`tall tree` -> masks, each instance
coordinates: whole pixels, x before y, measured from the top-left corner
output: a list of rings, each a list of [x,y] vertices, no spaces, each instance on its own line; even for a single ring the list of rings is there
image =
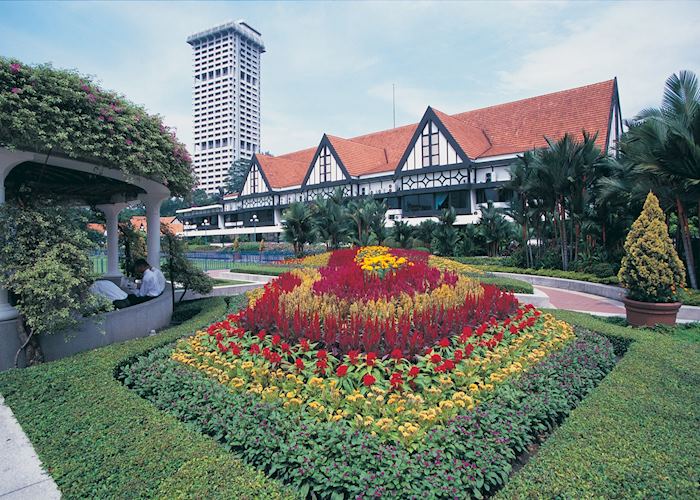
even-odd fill
[[[343,197],[342,188],[340,188],[340,192],[336,192],[331,196],[327,197],[319,196],[312,206],[314,224],[319,237],[326,245],[327,250],[338,249],[343,241],[349,237],[350,231]]]
[[[234,161],[229,170],[225,188],[226,193],[240,193],[243,187],[246,175],[250,167],[252,160],[240,158]]]
[[[301,202],[294,202],[283,212],[282,217],[283,239],[287,242],[292,244],[296,257],[302,257],[304,252],[304,246],[309,243],[313,243],[316,238],[316,233],[313,221],[313,212],[307,205]]]
[[[175,298],[175,290],[176,284],[180,284],[183,288],[183,292],[178,302],[178,305],[182,301],[189,290],[196,292],[203,295],[211,292],[215,281],[203,271],[194,265],[186,256],[187,244],[182,238],[178,238],[171,230],[167,224],[161,224],[161,230],[163,246],[163,251],[165,255],[165,261],[163,267],[163,272],[170,282],[172,295],[172,306],[174,310],[176,305]]]
[[[620,147],[628,159],[638,167],[640,171],[656,176],[673,188],[675,205],[680,228],[688,277],[692,288],[698,288],[688,215],[688,205],[697,205],[700,214],[700,131],[700,89],[696,75],[690,71],[683,71],[670,76],[666,82],[661,107],[643,110],[629,125],[629,130],[622,138]]]
[[[397,220],[392,228],[391,234],[395,242],[402,248],[408,248],[413,230],[409,224],[405,221]]]
[[[454,226],[456,219],[456,212],[454,208],[450,208],[443,211],[439,217],[439,224],[434,228],[432,246],[439,255],[446,256],[453,256],[458,248],[460,235]]]

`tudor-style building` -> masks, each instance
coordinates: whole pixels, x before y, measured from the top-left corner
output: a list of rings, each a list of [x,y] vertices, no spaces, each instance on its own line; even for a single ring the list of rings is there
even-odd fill
[[[609,153],[622,132],[622,124],[616,78],[604,82],[452,115],[428,107],[419,123],[347,139],[324,134],[317,147],[277,156],[255,154],[240,194],[226,196],[222,204],[178,210],[178,216],[185,222],[185,236],[230,236],[246,234],[265,235],[266,239],[274,239],[282,230],[280,222],[283,210],[294,201],[310,201],[329,194],[341,186],[348,197],[371,195],[388,205],[387,225],[392,225],[394,220],[405,220],[411,225],[436,216],[445,208],[454,207],[458,215],[456,225],[478,222],[481,206],[490,201],[497,205],[507,205],[507,192],[497,189],[509,180],[509,166],[525,151],[547,146],[545,138],[558,139],[568,132],[580,140],[583,131],[597,135],[596,145]]]

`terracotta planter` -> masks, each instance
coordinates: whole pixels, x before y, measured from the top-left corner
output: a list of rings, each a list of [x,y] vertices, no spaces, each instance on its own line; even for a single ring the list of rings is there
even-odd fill
[[[626,310],[626,318],[628,323],[633,326],[653,326],[657,324],[670,325],[675,325],[677,314],[681,306],[681,302],[665,303],[660,303],[642,302],[629,299],[625,297],[623,300]]]

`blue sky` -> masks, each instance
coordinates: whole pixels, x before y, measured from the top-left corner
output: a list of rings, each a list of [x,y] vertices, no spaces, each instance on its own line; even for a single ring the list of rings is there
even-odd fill
[[[184,40],[189,34],[241,17],[262,33],[267,49],[262,61],[262,148],[276,155],[317,144],[324,132],[347,137],[392,127],[392,83],[396,83],[397,125],[417,122],[428,105],[452,113],[618,77],[624,118],[630,117],[644,107],[658,105],[666,76],[683,68],[700,73],[700,2],[405,2],[90,2],[4,2],[0,2],[0,54],[32,63],[47,62],[96,76],[103,85],[164,116],[166,123],[177,128],[179,138],[191,147],[191,49]]]

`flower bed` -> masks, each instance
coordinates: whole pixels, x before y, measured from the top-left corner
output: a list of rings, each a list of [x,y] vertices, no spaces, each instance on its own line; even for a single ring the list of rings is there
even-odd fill
[[[519,307],[513,295],[431,264],[426,253],[375,247],[335,251],[321,269],[297,269],[283,275],[252,296],[248,308],[179,343],[171,358],[205,372],[236,393],[254,394],[263,402],[281,405],[287,411],[314,422],[335,422],[376,434],[381,441],[421,450],[428,432],[489,399],[496,388],[563,346],[573,338],[572,327],[528,306]]]
[[[399,498],[479,498],[493,493],[507,481],[515,458],[562,420],[614,365],[613,346],[603,337],[583,331],[575,339],[527,370],[526,374],[508,379],[496,385],[489,398],[471,410],[462,409],[459,414],[427,432],[418,450],[383,441],[379,435],[363,429],[353,429],[349,423],[318,420],[303,412],[290,412],[281,400],[265,402],[256,394],[234,390],[199,370],[193,370],[171,359],[172,346],[156,350],[123,368],[120,377],[128,386],[163,410],[218,440],[245,460],[294,487],[302,498],[313,494],[318,498],[359,498],[376,497]]]

